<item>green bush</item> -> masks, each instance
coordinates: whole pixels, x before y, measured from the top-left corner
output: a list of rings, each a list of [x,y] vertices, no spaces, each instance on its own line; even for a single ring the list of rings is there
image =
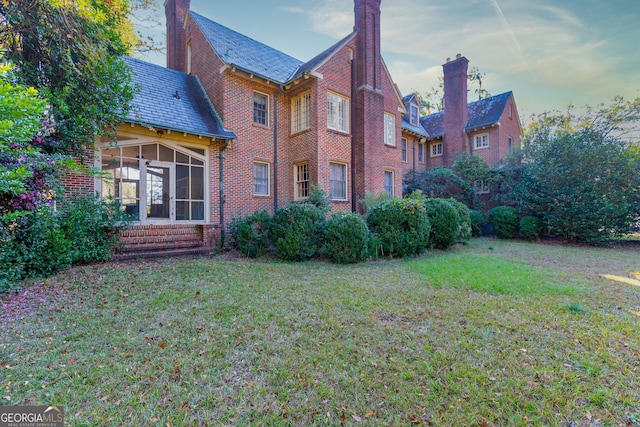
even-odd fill
[[[74,198],[71,202],[62,203],[59,210],[55,211],[51,206],[43,205],[35,210],[12,213],[0,217],[0,292],[13,288],[19,280],[29,277],[47,277],[73,265],[95,261],[103,261],[110,258],[110,250],[117,242],[117,230],[126,225],[124,215],[117,204],[110,202],[103,202],[94,196]]]
[[[385,256],[400,257],[422,253],[429,244],[429,234],[431,227],[423,204],[419,201],[408,199],[390,199],[370,208],[367,215],[366,221],[372,234],[371,245],[374,250],[379,246],[379,254]]]
[[[431,235],[430,239],[432,246],[438,249],[446,249],[452,246],[458,238],[461,220],[457,210],[448,200],[437,198],[430,198],[423,201],[431,227]]]
[[[470,214],[470,209],[463,203],[455,199],[451,198],[446,200],[456,209],[459,216],[459,228],[458,232],[457,241],[462,243],[467,241],[471,239],[472,233],[472,226]]]
[[[470,220],[471,222],[472,236],[477,237],[482,235],[482,225],[484,222],[484,215],[479,211],[471,209],[469,212]]]
[[[283,259],[293,261],[303,261],[310,258],[316,254],[322,242],[322,237],[326,222],[324,214],[317,206],[307,203],[292,203],[276,211],[269,225],[269,237],[277,252]]]
[[[268,233],[269,225],[271,218],[267,211],[261,210],[243,218],[234,218],[231,224],[230,229],[233,239],[233,245],[241,254],[247,257],[254,258],[262,256],[265,254],[269,244]]]
[[[539,218],[532,216],[524,216],[520,221],[519,231],[522,238],[530,240],[535,240],[539,238],[542,229],[543,223]]]
[[[513,234],[518,230],[519,221],[519,217],[516,209],[508,206],[500,206],[490,210],[488,213],[488,219],[492,226],[497,237],[504,239],[513,238]]]
[[[367,256],[368,243],[369,237],[369,231],[364,220],[359,214],[343,212],[338,212],[331,217],[326,226],[325,235],[325,255],[336,263],[356,263],[365,260]]]

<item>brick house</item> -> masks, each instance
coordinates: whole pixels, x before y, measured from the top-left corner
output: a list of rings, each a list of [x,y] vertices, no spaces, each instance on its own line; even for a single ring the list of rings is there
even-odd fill
[[[307,199],[312,184],[320,186],[330,198],[332,211],[358,211],[365,194],[386,191],[394,197],[402,197],[402,178],[411,168],[430,167],[426,143],[443,140],[414,109],[414,97],[402,98],[380,54],[380,0],[354,0],[354,31],[305,63],[230,29],[190,10],[190,0],[166,0],[167,38],[167,68],[128,58],[134,84],[141,89],[134,99],[127,122],[118,127],[118,146],[102,141],[96,154],[96,164],[107,176],[84,181],[85,187],[116,198],[139,222],[122,233],[124,245],[118,256],[122,258],[159,254],[208,252],[220,242],[221,231],[233,218],[264,209],[271,213],[290,202]],[[460,149],[459,145],[444,143],[445,150]],[[68,182],[83,181],[76,176]]]
[[[470,103],[467,102],[467,82],[468,60],[459,54],[455,60],[449,60],[443,65],[444,77],[444,107],[443,111],[421,117],[418,116],[419,103],[414,93],[403,98],[407,114],[402,121],[402,133],[409,146],[414,147],[415,157],[411,162],[410,169],[417,170],[430,169],[437,166],[451,166],[459,153],[471,153],[485,160],[493,168],[515,148],[520,146],[522,135],[521,125],[513,93],[507,92]]]

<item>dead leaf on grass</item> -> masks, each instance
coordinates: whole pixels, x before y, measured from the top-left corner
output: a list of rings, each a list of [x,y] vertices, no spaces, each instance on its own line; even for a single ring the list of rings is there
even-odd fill
[[[625,284],[628,284],[633,286],[640,287],[640,274],[635,272],[631,274],[638,278],[636,279],[635,279],[623,276],[618,276],[606,274],[599,276],[613,281],[614,281]]]

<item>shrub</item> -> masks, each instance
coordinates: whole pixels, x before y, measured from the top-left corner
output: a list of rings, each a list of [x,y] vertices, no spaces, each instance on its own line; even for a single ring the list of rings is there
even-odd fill
[[[512,238],[514,233],[517,231],[519,222],[519,217],[516,209],[508,206],[500,206],[490,210],[488,213],[488,219],[493,228],[495,233],[499,238],[506,239]]]
[[[422,253],[425,250],[429,242],[430,223],[423,205],[420,201],[405,199],[390,199],[370,208],[366,220],[372,235],[372,249],[379,245],[380,254],[400,257]]]
[[[542,228],[542,222],[539,218],[532,216],[524,216],[520,221],[519,231],[521,237],[530,240],[535,240],[539,238]]]
[[[430,239],[432,246],[438,249],[447,249],[453,245],[458,237],[460,225],[460,217],[455,207],[447,199],[433,198],[429,198],[424,201],[425,209],[431,225],[431,235]]]
[[[337,263],[354,263],[362,261],[367,258],[367,254],[369,235],[369,231],[364,220],[359,214],[343,212],[338,212],[331,217],[326,226],[325,235],[325,255]]]
[[[389,193],[384,190],[376,194],[376,193],[367,192],[364,199],[361,199],[360,202],[364,207],[364,213],[368,212],[372,208],[390,199],[391,197]]]
[[[293,261],[302,261],[310,258],[316,254],[321,243],[324,227],[326,222],[324,214],[317,206],[307,203],[292,203],[276,211],[269,225],[269,237],[277,252],[283,259]]]
[[[244,256],[254,258],[262,256],[265,254],[269,244],[268,233],[269,225],[271,218],[267,211],[261,210],[243,218],[233,218],[230,229],[233,239],[233,246]]]
[[[457,239],[458,242],[466,242],[471,239],[472,233],[472,226],[471,222],[470,211],[468,207],[463,203],[455,199],[451,198],[446,200],[456,209],[459,216],[459,227]]]
[[[469,213],[471,224],[472,235],[475,237],[482,236],[482,226],[484,222],[484,215],[479,211],[471,209]]]
[[[312,185],[310,190],[308,199],[304,203],[310,204],[315,206],[321,210],[325,215],[329,212],[331,208],[331,200],[327,196],[325,192],[321,187],[316,185]]]

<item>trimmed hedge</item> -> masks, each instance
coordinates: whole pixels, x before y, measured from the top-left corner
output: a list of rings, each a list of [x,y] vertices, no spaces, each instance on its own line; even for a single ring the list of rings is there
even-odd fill
[[[530,240],[534,240],[538,239],[542,230],[543,225],[542,221],[538,218],[533,216],[524,216],[520,221],[519,233],[522,238]]]
[[[432,246],[438,249],[446,249],[455,244],[459,234],[460,222],[460,217],[457,210],[449,200],[437,198],[430,198],[423,201],[429,221],[431,225],[431,235],[430,239]]]
[[[324,213],[317,206],[306,203],[292,203],[276,211],[269,225],[269,237],[277,252],[283,259],[291,261],[303,261],[311,258],[317,253],[322,242],[322,236],[326,222]]]
[[[471,209],[469,212],[470,220],[471,222],[472,236],[477,237],[482,236],[482,228],[484,221],[484,215],[479,211]]]
[[[459,216],[459,228],[458,232],[457,241],[461,243],[466,242],[470,240],[472,236],[472,226],[470,214],[470,209],[464,203],[452,198],[448,198],[450,199],[446,199],[456,210]]]
[[[230,227],[230,229],[233,239],[233,244],[238,251],[246,257],[255,258],[262,256],[266,253],[269,243],[268,235],[269,225],[271,218],[267,211],[262,210],[243,218],[234,218]]]
[[[422,202],[409,199],[390,199],[370,208],[366,217],[366,221],[372,234],[372,248],[376,252],[369,254],[375,257],[379,254],[383,256],[400,257],[422,253],[428,246],[431,227],[426,211]]]
[[[504,239],[508,239],[513,238],[514,233],[518,230],[519,220],[519,216],[517,211],[515,208],[507,206],[499,206],[490,210],[487,215],[489,221],[492,226],[497,237]]]
[[[326,226],[325,235],[325,255],[334,262],[339,263],[357,263],[365,260],[367,256],[369,233],[367,226],[363,218],[358,213],[338,212],[331,217]]]

